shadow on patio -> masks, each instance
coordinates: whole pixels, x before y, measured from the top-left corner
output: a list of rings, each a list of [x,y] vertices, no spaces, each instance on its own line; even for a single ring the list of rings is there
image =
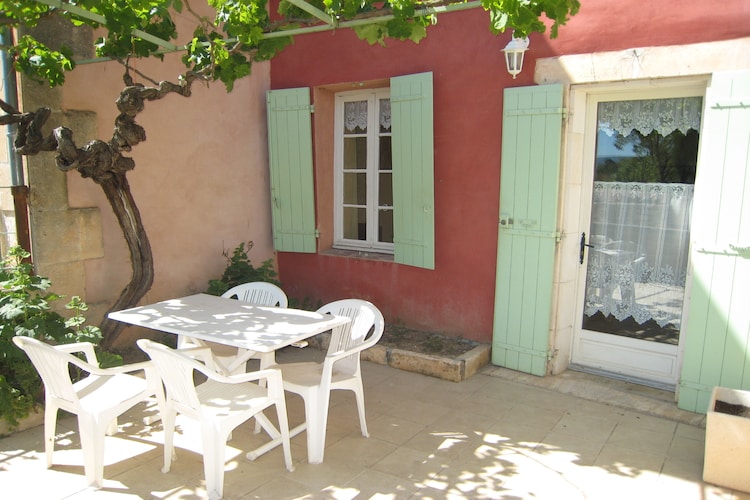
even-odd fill
[[[618,499],[623,498],[738,499],[750,497],[701,482],[704,432],[700,426],[651,415],[496,376],[489,369],[459,384],[366,362],[363,367],[370,439],[360,436],[353,395],[347,391],[332,394],[324,464],[307,465],[305,435],[291,439],[296,471],[286,472],[279,448],[250,463],[243,454],[263,442],[266,436],[253,434],[253,424],[238,427],[228,445],[224,496],[229,499],[480,498]],[[147,426],[141,423],[149,409],[142,404],[120,419],[122,432],[106,440],[104,490],[86,490],[75,419],[61,418],[53,468],[45,469],[41,425],[0,440],[0,486],[3,498],[83,499],[88,498],[115,498],[204,499],[206,494],[197,430],[190,421],[178,419],[176,442],[177,460],[168,474],[161,474],[161,425]],[[290,427],[304,419],[302,399],[288,395]],[[292,348],[279,353],[280,362],[317,354],[313,349],[296,350]]]

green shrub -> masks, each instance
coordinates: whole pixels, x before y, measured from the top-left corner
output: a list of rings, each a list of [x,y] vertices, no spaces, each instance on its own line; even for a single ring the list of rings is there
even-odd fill
[[[248,255],[253,246],[253,242],[249,241],[247,245],[243,242],[238,245],[229,256],[226,250],[222,253],[227,261],[227,267],[220,279],[209,280],[209,287],[206,293],[219,296],[234,286],[245,283],[259,281],[269,282],[281,287],[280,282],[276,279],[277,275],[274,269],[272,259],[265,260],[258,269],[253,266]],[[306,297],[301,301],[289,296],[289,307],[314,311],[323,305],[321,301]]]
[[[208,294],[219,296],[234,286],[244,283],[258,281],[263,281],[272,283],[280,286],[280,284],[276,279],[277,274],[274,269],[272,259],[265,260],[259,268],[255,268],[252,264],[248,255],[253,246],[253,242],[249,241],[246,247],[244,242],[239,244],[229,256],[226,250],[222,253],[227,261],[227,266],[221,278],[217,280],[209,280]]]
[[[65,307],[72,311],[72,316],[67,319],[51,309],[50,304],[63,297],[48,291],[52,282],[47,278],[35,275],[28,261],[30,254],[19,247],[12,247],[3,261],[0,271],[0,417],[14,427],[18,425],[18,419],[25,417],[34,406],[43,402],[43,385],[35,369],[24,352],[12,343],[12,338],[17,335],[28,336],[54,344],[63,344],[84,341],[98,343],[101,339],[101,333],[98,327],[86,325],[83,313],[89,308],[77,295]],[[99,353],[101,366],[111,366],[122,363],[120,357],[109,353]]]

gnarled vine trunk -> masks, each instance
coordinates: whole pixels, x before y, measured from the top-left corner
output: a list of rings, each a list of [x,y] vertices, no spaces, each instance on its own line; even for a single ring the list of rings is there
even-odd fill
[[[146,139],[145,130],[135,123],[135,116],[145,108],[145,102],[160,99],[171,93],[190,97],[192,83],[201,76],[191,73],[185,74],[178,84],[163,81],[155,88],[132,83],[128,72],[124,77],[126,85],[116,102],[120,113],[116,118],[113,136],[108,142],[94,140],[79,148],[74,144],[72,131],[64,127],[58,127],[45,137],[41,129],[51,114],[49,108],[41,108],[31,113],[21,113],[0,99],[0,108],[7,113],[0,118],[0,125],[14,123],[18,124],[18,133],[15,143],[16,151],[22,155],[33,155],[46,151],[55,151],[57,167],[63,171],[76,170],[84,177],[88,177],[101,186],[119,223],[130,253],[132,277],[108,312],[136,306],[152,285],[154,278],[154,266],[150,243],[125,173],[135,168],[134,160],[121,154]],[[121,323],[111,320],[105,315],[100,324],[103,336],[101,344],[105,349],[113,346],[125,326]]]
[[[132,276],[131,280],[121,293],[117,300],[106,313],[134,306],[145,295],[152,285],[154,277],[153,258],[149,240],[141,219],[137,206],[132,196],[126,176],[122,173],[114,175],[100,183],[118,221],[129,249],[132,268]],[[106,314],[100,325],[103,336],[102,347],[106,349],[112,347],[125,325],[109,319]]]

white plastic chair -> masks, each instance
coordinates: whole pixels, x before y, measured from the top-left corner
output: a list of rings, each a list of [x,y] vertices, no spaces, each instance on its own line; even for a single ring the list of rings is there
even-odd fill
[[[241,301],[248,302],[252,304],[264,306],[273,306],[285,308],[288,307],[288,299],[284,291],[279,287],[274,284],[267,282],[251,282],[235,286],[223,293],[221,297],[230,298],[236,298]]]
[[[136,344],[153,360],[166,388],[166,403],[163,415],[164,437],[164,464],[162,472],[169,472],[173,453],[173,437],[177,412],[200,423],[206,488],[210,498],[222,498],[223,490],[226,443],[233,429],[255,416],[274,439],[281,441],[287,470],[293,470],[289,440],[288,420],[280,370],[265,370],[225,376],[217,372],[212,365],[212,357],[208,348],[193,348],[189,352],[194,358],[204,353],[206,364],[202,364],[185,353],[146,339],[139,339]],[[278,431],[262,414],[263,410],[275,405],[279,426]],[[196,387],[193,376],[196,370],[207,377],[206,381]],[[250,382],[265,379],[267,387]]]
[[[379,309],[368,301],[357,299],[346,299],[327,304],[318,310],[318,313],[349,317],[351,321],[333,330],[326,357],[322,363],[307,362],[272,365],[282,371],[284,389],[302,396],[305,404],[306,423],[292,430],[290,434],[295,435],[306,427],[307,431],[308,463],[319,463],[323,462],[330,391],[335,390],[349,390],[354,392],[358,409],[361,432],[364,437],[369,437],[366,424],[363,389],[360,366],[360,352],[370,347],[378,342],[384,331],[384,318]]]
[[[233,287],[222,294],[223,298],[235,298],[240,301],[260,306],[288,308],[288,298],[284,291],[276,285],[271,283],[258,281],[241,284]],[[225,367],[232,365],[237,357],[245,352],[226,346],[210,342],[203,342],[183,336],[179,336],[177,345],[178,349],[185,349],[195,347],[210,347],[219,369],[225,374],[229,374]],[[272,353],[266,355],[267,359],[263,364],[273,364],[274,358]],[[244,365],[237,368],[230,373],[243,373],[245,369]],[[255,353],[250,358],[260,358],[261,354]]]
[[[100,369],[92,343],[84,342],[52,346],[31,337],[17,336],[12,339],[16,345],[26,352],[42,379],[45,389],[45,414],[44,433],[47,468],[52,466],[58,408],[77,415],[86,479],[89,485],[99,488],[103,486],[104,452],[105,434],[113,435],[117,428],[117,417],[137,404],[155,395],[161,411],[164,403],[161,383],[150,361],[105,369]],[[70,379],[69,365],[73,365],[90,374],[74,384]],[[145,378],[128,374],[141,370],[145,371]],[[86,362],[71,354],[78,352],[84,353]]]

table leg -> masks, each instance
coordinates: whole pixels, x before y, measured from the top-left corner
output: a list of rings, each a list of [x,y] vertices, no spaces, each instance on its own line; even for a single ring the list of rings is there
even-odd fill
[[[262,445],[246,454],[247,458],[252,461],[278,446],[282,444],[280,433],[268,420],[265,415],[259,414],[262,418],[258,418],[258,423],[270,434],[269,430],[266,426],[267,424],[270,428],[275,435],[271,441]],[[306,429],[306,423],[302,423],[290,430],[290,439],[299,434]]]

